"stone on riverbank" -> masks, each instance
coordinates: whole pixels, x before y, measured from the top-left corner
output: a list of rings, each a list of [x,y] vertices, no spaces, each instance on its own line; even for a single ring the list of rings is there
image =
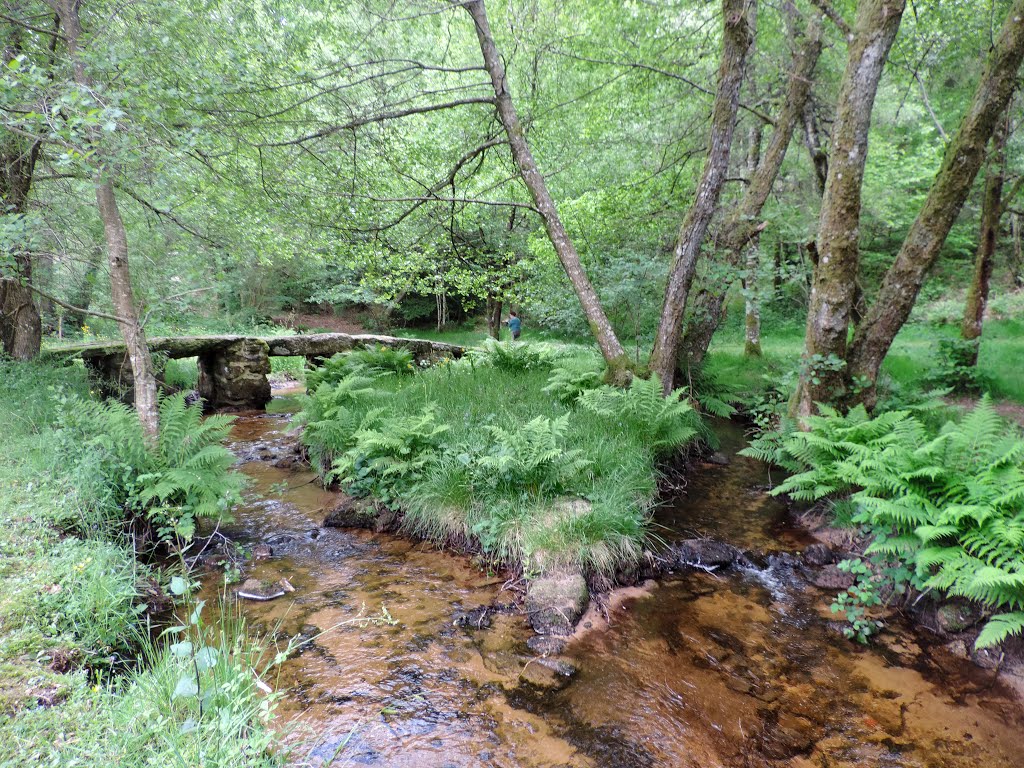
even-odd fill
[[[581,574],[576,572],[547,574],[529,583],[525,604],[525,608],[532,626],[537,633],[543,635],[566,635],[570,634],[589,603],[589,592],[586,582]]]
[[[348,528],[373,528],[377,517],[377,511],[372,501],[345,495],[339,501],[327,514],[323,522],[323,527]]]

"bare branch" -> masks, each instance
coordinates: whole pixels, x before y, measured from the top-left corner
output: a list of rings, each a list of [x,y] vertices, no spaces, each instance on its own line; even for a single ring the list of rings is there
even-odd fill
[[[412,108],[362,117],[344,124],[335,125],[299,138],[275,142],[260,143],[254,146],[265,147],[276,147],[291,146],[331,136],[344,131],[375,123],[383,122],[417,114],[421,114],[474,104],[494,104],[494,97],[481,96],[468,98],[444,103]]]

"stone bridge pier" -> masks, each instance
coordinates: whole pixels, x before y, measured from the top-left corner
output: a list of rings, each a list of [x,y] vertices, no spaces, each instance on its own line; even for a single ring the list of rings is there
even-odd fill
[[[209,408],[263,408],[271,399],[271,387],[267,376],[271,371],[268,345],[265,340],[253,338],[244,338],[201,354],[197,356],[199,373],[198,392]]]

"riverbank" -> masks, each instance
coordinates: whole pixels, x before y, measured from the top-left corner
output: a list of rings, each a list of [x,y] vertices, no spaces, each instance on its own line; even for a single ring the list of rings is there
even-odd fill
[[[140,562],[127,531],[104,514],[98,474],[68,459],[88,457],[89,442],[61,448],[61,414],[90,393],[82,368],[0,362],[0,432],[5,438],[0,461],[0,731],[0,766],[46,765],[207,766],[214,768],[268,767],[281,762],[268,751],[278,739],[268,727],[275,699],[260,692],[250,667],[265,672],[275,659],[261,656],[262,647],[230,610],[218,611],[214,601],[203,611],[187,601],[179,606],[184,621],[171,642],[156,641],[153,627],[176,623],[170,610],[173,591],[185,591],[186,584],[156,562]]]

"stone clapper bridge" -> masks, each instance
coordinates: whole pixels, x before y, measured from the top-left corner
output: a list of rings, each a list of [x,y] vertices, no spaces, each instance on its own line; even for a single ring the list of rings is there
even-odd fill
[[[197,357],[199,373],[198,391],[209,409],[262,409],[271,398],[271,388],[267,376],[271,371],[269,358],[273,356],[302,356],[313,364],[340,352],[376,346],[407,349],[417,364],[437,362],[442,359],[463,357],[464,347],[441,342],[376,335],[354,335],[339,333],[323,333],[270,337],[227,335],[152,338],[148,342],[153,356],[171,359]],[[132,371],[124,343],[95,343],[65,346],[44,351],[43,356],[52,359],[69,359],[80,356],[105,397],[116,397],[130,402],[132,394]]]

